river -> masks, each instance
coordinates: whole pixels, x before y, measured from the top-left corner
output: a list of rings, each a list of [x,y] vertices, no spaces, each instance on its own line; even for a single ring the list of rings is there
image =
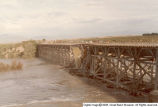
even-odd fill
[[[83,77],[81,77],[75,76],[70,74],[66,71],[61,66],[55,65],[52,64],[40,59],[35,58],[33,59],[17,59],[22,62],[24,66],[22,70],[16,71],[0,72],[0,106],[3,107],[81,107],[83,102],[142,102],[147,101],[147,98],[135,97],[128,95],[128,92],[122,90],[111,88],[106,88],[106,85],[97,81]],[[13,60],[9,59],[7,60],[0,60],[2,62],[8,63]]]

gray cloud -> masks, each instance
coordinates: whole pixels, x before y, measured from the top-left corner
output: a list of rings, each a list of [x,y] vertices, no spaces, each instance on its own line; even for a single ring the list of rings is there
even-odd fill
[[[98,18],[94,18],[88,19],[90,18],[84,19],[78,19],[80,18],[76,19],[78,18],[73,18],[74,22],[86,24],[87,23],[96,23],[102,21],[104,19]]]
[[[17,38],[17,40],[29,39],[31,38],[40,39],[44,37],[51,39],[73,38],[86,37],[104,36],[109,35],[117,35],[136,34],[140,34],[146,32],[158,32],[158,13],[157,15],[158,7],[158,1],[156,0],[114,0],[0,0],[0,42],[4,42],[13,40],[13,38]]]

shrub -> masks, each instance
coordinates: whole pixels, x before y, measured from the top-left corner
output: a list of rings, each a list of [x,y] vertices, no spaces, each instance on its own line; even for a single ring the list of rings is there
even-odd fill
[[[14,62],[13,60],[11,64],[7,64],[0,62],[0,71],[4,71],[15,70],[21,70],[23,68],[23,64],[21,62],[17,62],[15,59]]]

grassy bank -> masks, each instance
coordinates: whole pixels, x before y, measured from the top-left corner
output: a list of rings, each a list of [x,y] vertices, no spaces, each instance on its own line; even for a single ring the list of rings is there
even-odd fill
[[[38,43],[45,43],[49,44],[56,43],[105,43],[103,44],[118,43],[124,44],[127,43],[158,43],[158,36],[154,35],[150,36],[144,36],[138,35],[136,36],[110,36],[102,37],[86,38],[73,39],[57,40],[41,40],[37,41],[33,40],[28,41],[24,41],[20,43],[10,44],[0,44],[0,58],[31,58],[35,57],[36,53],[36,47]]]
[[[20,43],[10,44],[0,44],[0,58],[30,58],[35,57],[36,52],[36,48],[37,42],[33,40],[29,40],[31,41],[24,41]]]

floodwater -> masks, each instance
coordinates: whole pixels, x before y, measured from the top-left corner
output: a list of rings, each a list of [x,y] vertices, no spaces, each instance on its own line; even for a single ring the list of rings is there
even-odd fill
[[[23,70],[17,71],[0,72],[0,106],[5,107],[81,107],[83,102],[140,102],[147,101],[147,99],[145,98],[129,96],[127,92],[122,90],[111,88],[106,88],[106,84],[101,83],[98,81],[91,79],[87,79],[89,78],[75,76],[70,74],[60,66],[54,65],[43,60],[39,59],[18,59],[24,64]],[[12,60],[2,60],[0,61],[8,63]]]

